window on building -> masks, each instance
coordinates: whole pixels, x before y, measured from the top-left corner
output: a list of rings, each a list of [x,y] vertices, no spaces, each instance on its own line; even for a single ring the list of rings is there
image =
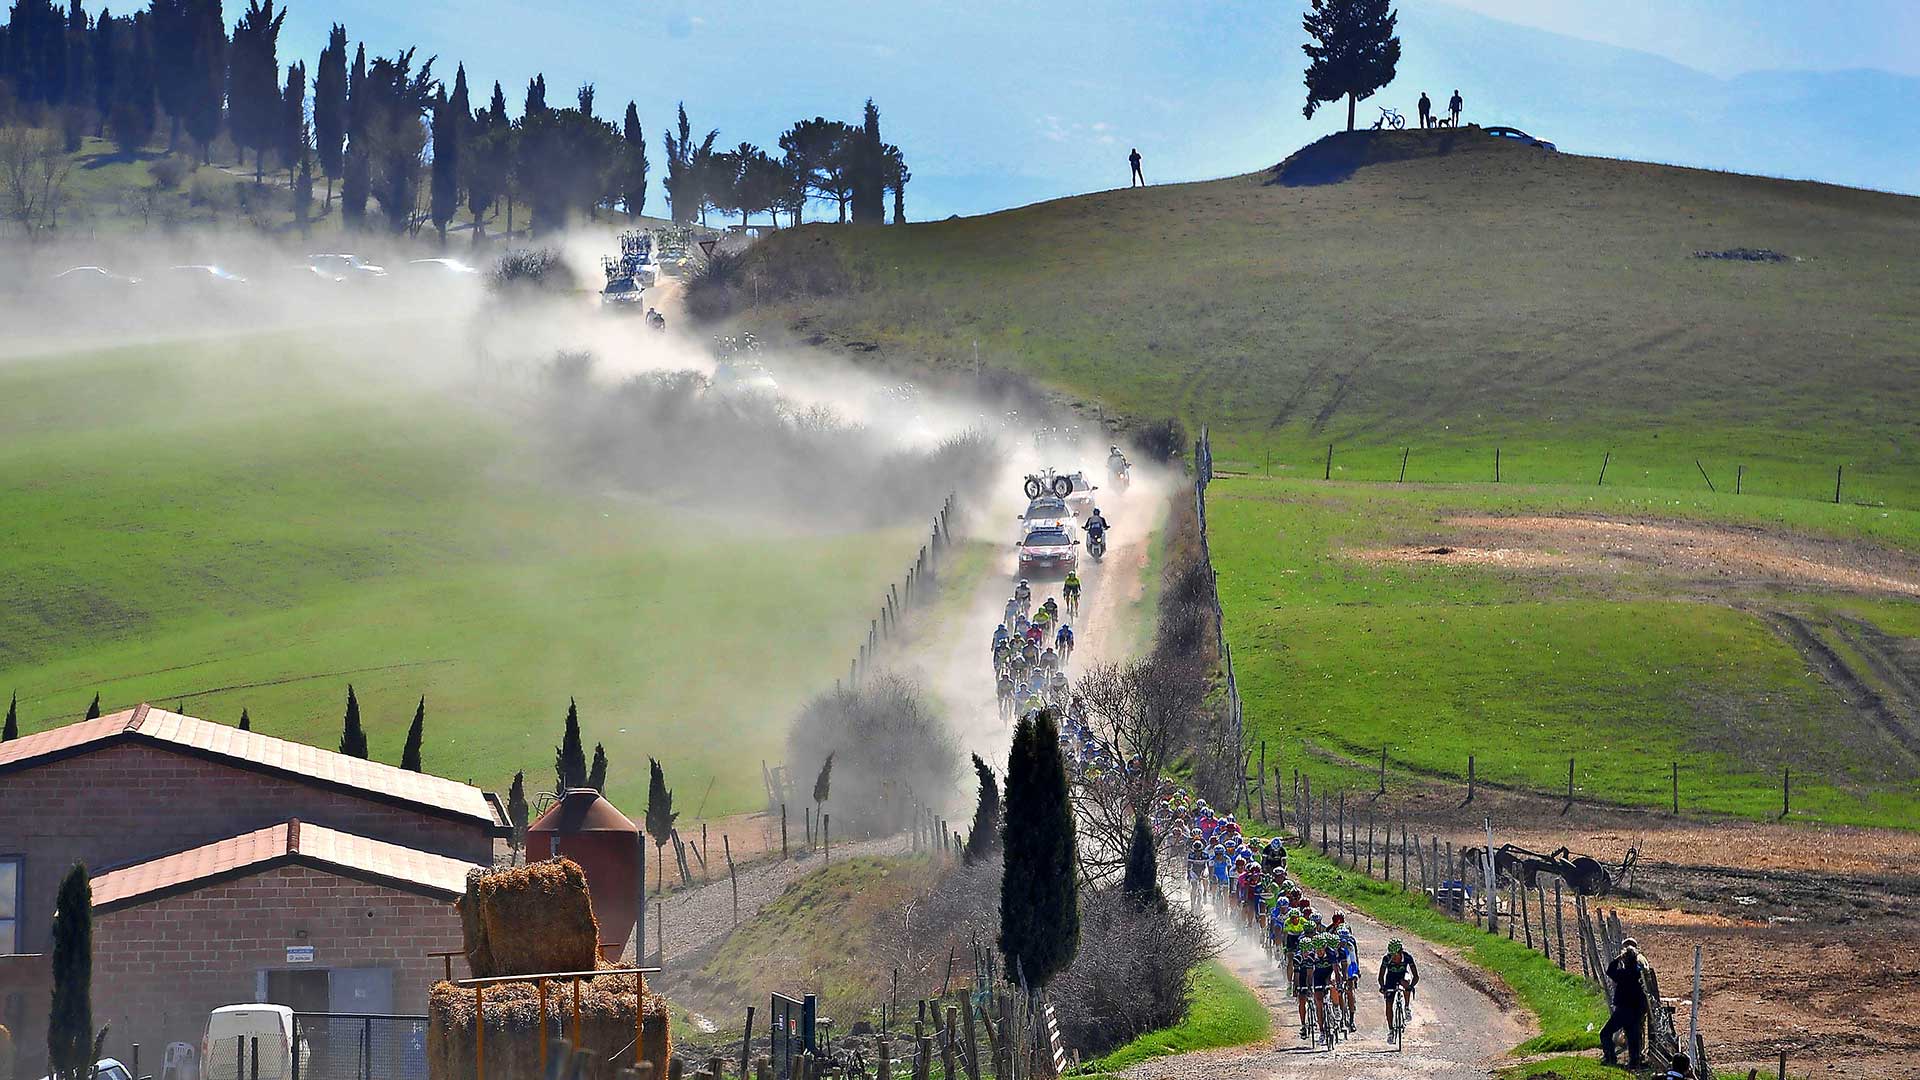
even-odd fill
[[[0,856],[0,955],[18,953],[20,949],[20,922],[22,899],[23,858],[16,856]]]

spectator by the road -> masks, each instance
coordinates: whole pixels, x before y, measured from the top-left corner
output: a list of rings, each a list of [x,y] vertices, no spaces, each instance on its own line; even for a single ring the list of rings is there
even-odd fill
[[[1685,1054],[1676,1054],[1671,1061],[1668,1070],[1660,1076],[1658,1080],[1696,1080],[1690,1057]]]
[[[1460,92],[1456,87],[1449,102],[1450,122],[1452,127],[1458,128],[1463,106],[1463,99]]]
[[[1129,156],[1131,171],[1130,187],[1135,186],[1146,186],[1141,165],[1142,157],[1137,148],[1133,148]]]
[[[1432,104],[1426,92],[1422,91],[1418,103],[1418,115],[1421,128],[1425,129],[1431,126],[1432,116]]]
[[[1607,967],[1606,976],[1614,986],[1611,1015],[1599,1034],[1604,1064],[1618,1065],[1614,1034],[1624,1032],[1629,1054],[1628,1068],[1635,1069],[1644,1068],[1644,1042],[1648,1009],[1645,982],[1648,968],[1640,954],[1635,939],[1626,938],[1619,954]]]

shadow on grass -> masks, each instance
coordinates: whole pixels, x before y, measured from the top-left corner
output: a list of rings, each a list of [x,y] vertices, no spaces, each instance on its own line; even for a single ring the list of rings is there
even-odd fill
[[[1306,146],[1269,170],[1265,184],[1292,187],[1321,186],[1343,182],[1364,166],[1419,157],[1443,156],[1451,153],[1462,132],[1443,128],[1426,131],[1356,131],[1335,133]]]

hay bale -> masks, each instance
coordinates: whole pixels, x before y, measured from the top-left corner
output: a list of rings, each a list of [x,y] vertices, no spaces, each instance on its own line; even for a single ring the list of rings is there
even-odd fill
[[[479,977],[593,970],[599,966],[599,929],[592,910],[583,870],[573,861],[562,858],[470,877],[462,914],[470,969]],[[469,908],[477,926],[469,925]]]
[[[537,986],[530,982],[493,985],[485,990],[485,1075],[492,1080],[519,1080],[544,1076],[544,1063],[539,1061],[539,1008]],[[637,1003],[633,976],[603,976],[581,984],[581,1047],[593,1055],[587,1074],[588,1080],[615,1080],[619,1070],[631,1066]],[[476,1080],[474,992],[442,981],[430,990],[427,1056],[429,1080]],[[648,992],[641,1017],[643,1059],[655,1064],[655,1076],[665,1076],[672,1050],[665,999]],[[572,987],[564,983],[549,983],[546,1017],[551,1046],[572,1033]]]
[[[495,974],[495,965],[488,947],[484,922],[481,917],[477,898],[480,882],[490,872],[485,869],[476,867],[469,870],[466,876],[466,892],[455,903],[461,918],[463,934],[463,946],[470,970],[476,977],[488,977]]]

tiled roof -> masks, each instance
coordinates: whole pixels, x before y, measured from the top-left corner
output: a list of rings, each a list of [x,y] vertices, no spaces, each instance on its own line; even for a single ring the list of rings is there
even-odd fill
[[[464,893],[466,874],[475,864],[294,820],[104,873],[91,878],[92,900],[97,911],[126,907],[145,899],[185,891],[228,878],[257,873],[284,864],[306,865],[445,899],[453,899]]]
[[[254,768],[308,782],[423,808],[443,815],[477,819],[501,830],[507,825],[497,802],[471,785],[166,711],[143,704],[132,709],[29,735],[0,745],[0,774],[129,740]]]

